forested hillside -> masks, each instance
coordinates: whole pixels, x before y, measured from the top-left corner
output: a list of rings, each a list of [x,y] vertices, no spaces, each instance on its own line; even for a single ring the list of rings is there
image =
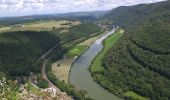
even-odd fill
[[[11,76],[28,76],[32,70],[32,72],[40,73],[41,66],[40,62],[37,62],[40,57],[50,49],[56,45],[57,45],[57,47],[47,56],[50,57],[52,61],[55,61],[62,57],[64,53],[78,43],[82,41],[91,36],[98,34],[102,30],[97,25],[90,23],[82,23],[82,24],[75,26],[68,27],[67,30],[63,27],[59,28],[52,28],[51,30],[47,31],[40,31],[42,30],[36,31],[14,31],[10,30],[9,32],[4,32],[0,34],[0,71],[2,71],[10,75]],[[57,44],[61,43],[58,46]]]
[[[126,28],[126,32],[122,39],[113,46],[105,56],[103,59],[103,65],[105,68],[104,72],[93,73],[95,80],[104,87],[113,93],[122,97],[128,100],[130,99],[141,100],[145,99],[158,100],[169,100],[170,98],[170,39],[170,4],[169,0],[164,2],[144,5],[140,5],[129,7],[120,7],[108,13],[104,19],[104,21],[109,20],[113,22],[112,24],[115,24]]]
[[[122,6],[114,9],[105,14],[105,17],[103,17],[103,20],[107,20],[108,22],[106,23],[112,22],[112,24],[120,25],[120,26],[124,27],[129,28],[145,20],[149,17],[153,16],[154,14],[159,13],[163,11],[165,11],[169,9],[169,3],[166,3],[170,1],[168,1],[166,2],[162,2],[151,4],[141,4],[133,6]]]
[[[12,32],[4,33],[0,35],[0,65],[1,65],[0,69],[6,71],[13,76],[28,75],[29,75],[31,70],[35,70],[36,68],[40,69],[40,66],[34,65],[40,56],[61,40],[54,35],[50,34],[47,32],[37,32],[25,31],[23,32]],[[61,48],[61,47],[62,46],[58,47]]]

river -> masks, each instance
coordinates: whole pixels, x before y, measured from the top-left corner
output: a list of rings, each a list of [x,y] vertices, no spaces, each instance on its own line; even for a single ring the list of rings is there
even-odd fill
[[[109,92],[103,88],[98,84],[94,81],[88,69],[92,61],[96,56],[102,49],[103,47],[102,43],[104,39],[105,39],[112,34],[114,34],[114,33],[116,29],[113,29],[113,30],[104,35],[93,43],[87,51],[82,55],[78,58],[72,66],[70,74],[69,82],[75,86],[75,87],[80,88],[88,92],[86,93],[92,98],[96,100],[122,100],[113,94]]]

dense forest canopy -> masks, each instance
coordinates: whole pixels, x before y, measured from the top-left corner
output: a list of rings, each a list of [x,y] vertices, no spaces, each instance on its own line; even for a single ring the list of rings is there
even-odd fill
[[[128,7],[120,7],[113,10],[106,15],[103,19],[103,21],[111,21],[112,23],[111,25],[117,24],[118,25],[126,28],[126,33],[119,42],[111,48],[107,54],[103,59],[103,65],[106,69],[100,73],[94,73],[94,78],[104,87],[113,93],[125,98],[126,99],[134,99],[133,95],[128,95],[131,91],[135,94],[148,98],[152,100],[169,100],[170,98],[170,39],[170,2],[168,1],[157,3],[140,5]]]
[[[148,19],[148,17],[155,16],[156,12],[158,14],[164,11],[167,11],[169,8],[169,1],[162,1],[164,2],[160,2],[151,4],[141,4],[133,6],[122,6],[114,9],[105,14],[105,17],[104,15],[103,20],[108,20],[108,22],[106,23],[112,22],[112,24],[115,24],[123,27],[128,28],[132,27],[139,23]]]
[[[1,34],[0,39],[0,59],[1,69],[5,70],[11,74],[12,75],[29,75],[29,72],[38,58],[39,57],[53,46],[61,40],[54,35],[50,34],[47,32],[37,32],[26,31],[22,32],[13,32],[5,33]],[[36,67],[41,67],[39,66],[33,66]]]

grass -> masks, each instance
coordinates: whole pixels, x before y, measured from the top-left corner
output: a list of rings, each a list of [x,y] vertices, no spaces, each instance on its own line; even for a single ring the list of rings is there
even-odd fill
[[[42,79],[38,81],[37,86],[44,89],[49,87],[49,86],[48,82],[44,79]]]
[[[130,97],[134,100],[148,100],[150,99],[139,95],[132,91],[129,91],[125,93],[124,96],[129,97]]]
[[[0,30],[0,32],[5,32],[11,29],[9,28],[11,27],[1,27]]]
[[[86,49],[87,51],[88,46],[84,45],[78,45],[76,46],[67,52],[67,56],[70,57],[78,56],[82,54]]]
[[[124,32],[125,31],[121,29],[117,31],[106,39],[105,39],[103,43],[104,45],[104,47],[102,51],[98,54],[94,60],[91,65],[90,70],[92,73],[95,72],[99,72],[103,71],[104,67],[103,69],[102,63],[102,60],[105,55],[110,48],[120,39]]]
[[[67,59],[64,58],[52,64],[52,68],[51,69],[54,75],[61,81],[63,81],[64,80],[67,84],[68,82],[68,80],[70,68],[75,59],[73,58],[75,57],[70,57],[72,58],[65,58]]]
[[[1,27],[0,30],[0,32],[16,31],[48,31],[55,27],[56,28],[67,27],[71,27],[71,25],[74,26],[81,24],[81,22],[79,21],[75,21],[59,20],[51,20],[45,21],[47,20],[41,20],[43,21],[39,21],[24,23],[19,26],[14,27],[14,26],[5,27]],[[71,23],[67,25],[66,23]]]
[[[21,100],[21,96],[18,94],[20,93],[16,93],[16,95],[14,95],[10,98],[12,98],[12,100]]]

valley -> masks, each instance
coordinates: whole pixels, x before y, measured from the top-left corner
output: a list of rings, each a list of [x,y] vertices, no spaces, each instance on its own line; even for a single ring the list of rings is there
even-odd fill
[[[107,33],[105,31],[101,31],[101,34],[100,34],[96,36],[94,36],[86,40],[81,42],[74,47],[69,50],[61,60],[57,61],[56,62],[52,64],[52,71],[56,76],[58,79],[62,81],[63,80],[67,83],[69,79],[69,75],[71,68],[72,64],[76,61],[76,59],[84,53],[91,45],[93,43],[99,38],[103,35]]]
[[[17,81],[22,80],[18,82],[24,84],[26,83],[30,73],[33,73],[31,80],[30,78],[31,83],[37,85],[41,88],[47,88],[51,86],[52,86],[48,79],[47,80],[48,74],[45,78],[44,74],[41,75],[41,72],[46,73],[45,68],[46,70],[46,66],[43,63],[45,63],[44,60],[49,60],[49,63],[61,58],[68,50],[72,48],[77,44],[86,39],[92,37],[101,33],[103,31],[98,26],[92,23],[82,23],[79,21],[72,22],[70,27],[65,24],[69,25],[69,21],[56,21],[58,22],[50,21],[42,21],[40,22],[36,22],[26,23],[22,24],[26,26],[22,27],[15,27],[15,29],[2,31],[0,38],[1,38],[1,47],[1,51],[0,56],[1,54],[1,61],[0,59],[1,65],[1,69],[3,72],[7,72],[7,75],[11,75],[10,76]],[[47,30],[43,30],[41,27],[48,24]],[[62,31],[66,29],[66,28],[70,30],[68,31]],[[86,32],[83,32],[82,29],[86,29]],[[58,96],[62,94],[65,92],[56,95]],[[54,28],[54,26],[59,26],[59,27]],[[43,71],[41,71],[41,67],[42,67]],[[40,65],[44,65],[44,67],[43,67]],[[7,62],[11,62],[12,63],[7,63]],[[20,62],[21,63],[16,63],[16,62]],[[67,74],[70,71],[68,70]],[[78,90],[73,90],[77,91],[78,94]],[[60,27],[61,24],[62,27]],[[30,28],[33,27],[35,28]],[[95,34],[90,34],[93,33]]]
[[[59,14],[33,15],[14,17],[0,17],[0,100],[170,100],[170,20],[170,0],[147,4],[141,4],[129,6],[120,6],[109,10],[86,12],[74,12]]]
[[[98,39],[90,46],[88,50],[84,53],[73,63],[70,75],[70,80],[69,78],[70,83],[71,83],[77,87],[87,91],[87,94],[91,97],[96,100],[101,100],[105,99],[110,100],[114,99],[115,100],[121,100],[121,99],[110,93],[96,83],[93,79],[90,72],[89,73],[89,69],[88,71],[90,65],[97,54],[101,51],[103,47],[102,42],[105,39],[110,36],[115,36],[116,32],[115,34],[116,29],[115,28],[109,32],[106,32],[108,33],[102,36],[102,37]]]

